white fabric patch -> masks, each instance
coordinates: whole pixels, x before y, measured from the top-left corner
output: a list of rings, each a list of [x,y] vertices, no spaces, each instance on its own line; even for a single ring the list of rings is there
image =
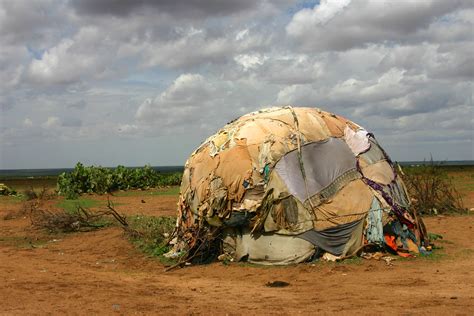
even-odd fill
[[[344,137],[343,137],[345,141],[350,148],[351,150],[356,156],[363,152],[364,152],[369,149],[370,145],[369,140],[367,135],[368,133],[367,131],[363,129],[356,132],[353,131],[350,127],[346,125],[344,132]]]

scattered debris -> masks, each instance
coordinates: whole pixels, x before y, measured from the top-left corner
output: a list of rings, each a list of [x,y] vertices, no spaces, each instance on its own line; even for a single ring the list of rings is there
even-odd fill
[[[370,260],[371,259],[379,261],[385,261],[386,265],[389,266],[393,266],[393,265],[392,261],[396,260],[396,258],[388,255],[385,253],[380,252],[370,253],[363,252],[361,255],[362,258]]]
[[[342,257],[340,256],[336,256],[331,254],[327,252],[323,254],[322,259],[326,261],[334,262],[340,259]]]

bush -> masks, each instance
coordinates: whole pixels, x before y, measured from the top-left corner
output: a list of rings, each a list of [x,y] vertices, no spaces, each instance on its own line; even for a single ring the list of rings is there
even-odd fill
[[[442,166],[431,161],[430,163],[419,166],[406,167],[402,176],[403,180],[406,185],[412,199],[412,205],[419,213],[432,215],[455,212],[459,213],[465,210],[459,193],[454,186],[447,174],[443,169]]]
[[[0,183],[0,195],[8,196],[12,195],[16,195],[17,193],[17,192],[6,185],[2,183]]]
[[[30,215],[30,219],[33,227],[45,229],[51,233],[63,233],[95,230],[101,228],[111,225],[111,222],[106,219],[108,212],[92,212],[79,206],[71,212],[64,211],[60,212],[55,212],[41,208],[36,204],[31,206]]]
[[[175,228],[176,221],[176,217],[168,217],[164,216],[160,217],[137,215],[128,218],[129,227],[135,232],[131,239],[134,244],[142,251],[152,256],[160,256],[169,251],[169,247],[167,243],[169,237]]]
[[[78,162],[73,171],[68,173],[63,173],[59,175],[57,185],[59,194],[64,196],[68,199],[75,199],[80,195],[84,193],[93,193],[102,194],[119,190],[140,189],[147,189],[155,187],[174,185],[179,185],[181,180],[181,173],[166,174],[162,174],[156,171],[149,166],[141,168],[128,168],[120,165],[116,169],[91,166],[85,166]]]

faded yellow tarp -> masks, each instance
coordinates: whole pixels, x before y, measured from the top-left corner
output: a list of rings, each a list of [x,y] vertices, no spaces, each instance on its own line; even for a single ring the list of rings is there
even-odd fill
[[[304,111],[304,109],[300,109],[296,108],[295,113],[297,114],[299,125],[299,131],[305,136],[308,141],[320,141],[326,139],[331,136],[330,130],[329,129],[322,118],[316,113],[312,111]]]
[[[250,156],[246,146],[246,140],[236,140],[236,146],[221,152],[219,155],[220,161],[219,165],[215,170],[215,175],[221,177],[225,186],[227,187],[228,195],[228,199],[231,200],[240,201],[245,192],[245,187],[242,182],[245,180],[249,181],[252,177],[252,165]]]
[[[219,164],[220,156],[214,157],[210,157],[210,147],[206,146],[192,156],[189,160],[190,178],[190,186],[194,189],[201,180],[208,178],[215,171]]]
[[[356,124],[340,116],[338,116],[334,114],[322,111],[320,113],[321,117],[324,121],[325,122],[327,127],[330,132],[330,135],[334,137],[343,137],[344,135],[344,131],[346,127],[347,126],[351,127],[353,130],[357,130],[361,127]]]

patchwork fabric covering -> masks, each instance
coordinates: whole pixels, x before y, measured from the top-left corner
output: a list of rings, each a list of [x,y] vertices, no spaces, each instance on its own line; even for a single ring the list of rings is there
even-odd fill
[[[192,154],[186,163],[180,190],[176,235],[171,253],[185,252],[190,260],[198,256],[224,255],[233,260],[244,260],[264,264],[288,264],[307,260],[317,253],[326,253],[341,257],[352,255],[368,244],[384,247],[387,234],[400,241],[401,251],[408,235],[410,241],[420,246],[425,237],[420,229],[422,224],[410,208],[409,198],[402,180],[398,177],[388,156],[377,142],[374,136],[358,125],[342,117],[314,108],[287,107],[271,108],[245,115],[227,125],[204,142]],[[386,227],[397,227],[388,231]],[[398,236],[395,231],[401,231]]]

